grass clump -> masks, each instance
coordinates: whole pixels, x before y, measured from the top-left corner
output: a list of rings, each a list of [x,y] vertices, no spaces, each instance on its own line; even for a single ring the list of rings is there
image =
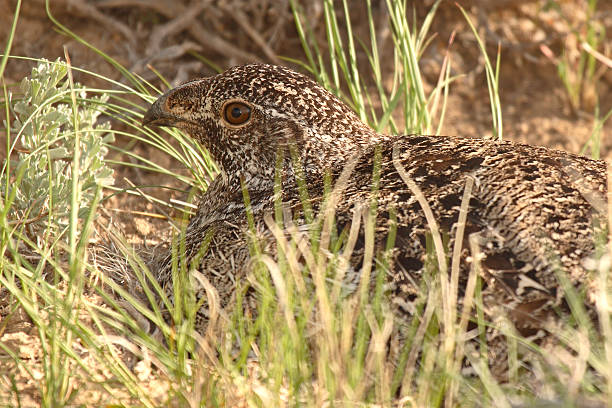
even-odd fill
[[[558,55],[545,44],[540,47],[542,52],[556,67],[558,76],[565,90],[569,107],[575,116],[593,116],[593,128],[589,139],[581,150],[581,154],[589,153],[594,158],[599,160],[602,140],[602,127],[612,115],[612,110],[602,112],[599,90],[606,86],[601,83],[606,74],[612,67],[612,60],[605,55],[610,52],[609,42],[605,40],[610,37],[602,18],[605,12],[597,9],[600,4],[597,0],[587,0],[581,13],[573,13],[565,8],[563,2],[553,1],[548,1],[541,11],[550,12],[568,25],[569,29],[563,40],[563,47]]]
[[[559,18],[568,23],[570,30],[565,39],[565,46],[562,50],[559,58],[555,57],[552,51],[546,47],[543,51],[556,64],[558,75],[565,88],[571,109],[575,112],[583,109],[592,110],[599,104],[597,88],[605,69],[598,69],[597,62],[594,52],[606,49],[606,33],[605,26],[596,18],[598,4],[598,0],[586,0],[582,13],[578,14],[578,20],[565,10],[561,2],[553,1],[548,2],[542,11],[553,10]]]
[[[393,63],[390,72],[383,73],[383,65],[377,40],[377,28],[374,21],[371,2],[368,0],[365,6],[368,18],[369,42],[362,41],[352,32],[351,8],[346,0],[342,2],[343,19],[332,1],[324,1],[325,45],[329,50],[325,53],[301,12],[299,2],[291,2],[298,33],[307,58],[307,63],[298,62],[311,72],[318,82],[345,101],[357,112],[361,119],[378,131],[389,130],[393,133],[403,133],[438,134],[444,120],[446,95],[452,79],[450,75],[451,64],[448,53],[445,57],[438,82],[429,95],[426,95],[418,61],[430,41],[429,31],[440,1],[435,2],[424,21],[419,27],[409,20],[410,12],[405,2],[390,0],[386,2],[393,34]],[[358,66],[357,43],[368,57],[369,67]],[[383,77],[392,77],[392,85],[388,87],[383,86]],[[375,91],[369,89],[368,84],[373,84]],[[395,116],[396,110],[401,110],[401,115]],[[344,95],[344,89],[348,89],[348,95]],[[370,77],[362,76],[369,71]],[[374,108],[378,103],[380,107]]]

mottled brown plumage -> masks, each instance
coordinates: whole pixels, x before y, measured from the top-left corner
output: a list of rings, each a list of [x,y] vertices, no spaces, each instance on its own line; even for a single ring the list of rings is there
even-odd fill
[[[327,171],[335,181],[350,160],[355,165],[336,208],[336,225],[339,232],[350,227],[354,211],[372,198],[372,179],[375,152],[381,154],[376,244],[384,249],[393,213],[398,217],[395,244],[389,255],[389,295],[399,317],[411,316],[413,301],[422,295],[421,286],[430,229],[421,206],[398,172],[393,160],[394,150],[401,165],[423,193],[451,249],[454,241],[461,200],[468,177],[474,180],[469,206],[460,267],[459,290],[465,286],[473,258],[467,241],[470,235],[477,236],[481,253],[484,311],[488,321],[495,323],[500,316],[508,316],[520,333],[526,336],[541,336],[545,327],[557,317],[557,307],[564,306],[564,296],[555,271],[563,269],[574,286],[589,285],[590,278],[583,261],[594,251],[594,237],[599,215],[605,205],[605,163],[542,147],[480,139],[413,135],[393,136],[378,134],[362,122],[346,105],[307,77],[285,68],[266,65],[248,65],[233,68],[219,75],[189,82],[170,91],[158,99],[145,115],[144,124],[179,127],[208,148],[222,170],[202,197],[196,214],[190,221],[186,235],[187,260],[196,254],[207,231],[212,228],[215,233],[208,252],[203,257],[199,269],[219,291],[224,306],[230,303],[237,283],[244,279],[249,268],[249,252],[245,233],[247,229],[242,184],[248,188],[257,229],[266,240],[266,250],[274,254],[275,245],[264,222],[264,215],[273,211],[275,170],[278,154],[282,153],[282,202],[293,209],[298,223],[304,224],[296,181],[296,152],[315,208],[323,193],[323,176]],[[358,279],[362,260],[363,226],[351,262],[350,280]],[[230,123],[224,108],[235,102],[248,110],[235,112],[237,120],[243,120],[237,115],[250,111],[248,121],[238,125]],[[172,285],[169,256],[159,266],[159,280],[168,290]],[[199,313],[201,329],[206,325],[206,306]],[[488,339],[495,345],[495,329]]]

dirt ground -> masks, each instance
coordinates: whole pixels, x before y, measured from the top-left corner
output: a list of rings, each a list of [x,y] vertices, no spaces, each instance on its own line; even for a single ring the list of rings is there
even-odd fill
[[[222,68],[248,62],[286,63],[280,57],[304,58],[287,0],[242,1],[134,0],[50,0],[52,14],[59,22],[93,46],[108,54],[132,72],[161,86],[149,64],[176,85],[191,78],[213,74],[214,70],[196,56],[201,56]],[[592,133],[597,96],[601,115],[612,109],[612,69],[597,63],[597,80],[586,84],[581,94],[579,108],[572,107],[553,60],[561,58],[564,49],[573,61],[581,50],[574,34],[586,31],[586,0],[559,1],[563,18],[556,11],[544,9],[545,1],[515,0],[493,1],[467,0],[460,2],[471,14],[491,56],[501,47],[501,68],[500,91],[505,139],[555,148],[579,153]],[[441,5],[430,29],[433,40],[421,58],[421,68],[429,88],[436,83],[451,33],[456,31],[456,38],[451,48],[453,75],[461,75],[451,86],[443,134],[476,137],[491,136],[491,115],[482,58],[473,35],[453,1],[444,1]],[[61,33],[47,15],[44,0],[25,0],[23,4],[11,55],[53,59],[64,56],[64,46],[68,50],[73,64],[121,81],[118,71],[88,47]],[[130,213],[125,209],[152,212],[156,209],[138,197],[123,195],[106,202],[105,207],[126,230],[154,243],[162,239],[159,230],[168,231],[163,222]],[[36,359],[35,337],[22,332],[18,320],[0,339],[28,358]],[[373,1],[383,61],[392,61],[392,39],[383,0]],[[597,14],[591,19],[607,31],[599,51],[610,57],[612,53],[612,2],[600,0]],[[122,184],[125,177],[137,184],[165,183],[156,175],[131,169],[116,168],[116,180]],[[303,2],[305,14],[313,30],[321,39],[324,35],[321,2]],[[0,41],[5,44],[17,0],[0,0]],[[23,60],[10,60],[5,73],[6,83],[17,83],[30,72],[33,63]],[[367,27],[361,1],[350,0],[355,32],[365,43],[369,43]],[[602,130],[602,158],[612,159],[612,119]],[[422,22],[433,1],[408,1],[415,5],[417,21]],[[143,144],[132,147],[143,156],[155,159],[155,153]],[[75,80],[94,86],[101,85],[95,79],[77,74]],[[151,382],[150,391],[162,392],[167,388]],[[110,402],[98,394],[99,399],[92,398],[101,404]],[[359,57],[364,67],[368,64],[364,53]],[[147,379],[147,368],[145,363],[142,376]],[[36,386],[30,378],[26,388]]]

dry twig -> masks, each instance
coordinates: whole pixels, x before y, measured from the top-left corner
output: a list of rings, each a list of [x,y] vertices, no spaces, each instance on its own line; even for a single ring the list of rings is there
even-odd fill
[[[214,33],[204,27],[202,23],[197,20],[193,20],[190,24],[187,24],[184,28],[192,37],[202,45],[213,50],[226,57],[235,59],[241,62],[261,62],[261,59],[254,55],[240,49],[228,41],[221,38]],[[187,8],[179,2],[166,0],[105,0],[96,4],[100,8],[105,8],[128,7],[135,6],[152,9],[167,18],[173,20],[182,16],[188,12]]]

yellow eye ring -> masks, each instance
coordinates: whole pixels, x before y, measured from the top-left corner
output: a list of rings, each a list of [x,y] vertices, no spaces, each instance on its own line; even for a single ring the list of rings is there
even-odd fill
[[[226,122],[232,125],[238,126],[246,123],[251,117],[251,107],[243,102],[236,101],[225,104],[223,108],[223,116]]]

